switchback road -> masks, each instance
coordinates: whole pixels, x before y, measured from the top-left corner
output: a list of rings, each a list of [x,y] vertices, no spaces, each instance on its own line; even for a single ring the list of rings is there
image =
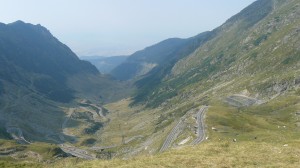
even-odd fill
[[[197,138],[191,143],[194,145],[201,143],[204,140],[205,136],[205,130],[204,117],[205,111],[206,111],[208,107],[206,106],[202,106],[204,107],[201,107],[197,114],[196,119],[197,117]]]

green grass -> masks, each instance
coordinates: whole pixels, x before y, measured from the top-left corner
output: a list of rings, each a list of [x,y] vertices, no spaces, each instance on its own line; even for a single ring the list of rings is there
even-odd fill
[[[17,161],[6,161],[0,160],[0,167],[3,168],[43,168],[45,165],[40,164],[36,163],[28,163],[28,161],[19,162]]]
[[[236,139],[245,141],[252,140],[256,137],[256,141],[267,142],[271,142],[278,141],[283,143],[300,138],[300,128],[296,126],[297,118],[295,117],[295,113],[300,110],[300,97],[296,96],[293,94],[286,94],[261,105],[256,105],[248,107],[237,108],[229,106],[224,103],[217,101],[212,101],[207,116],[206,125],[207,123],[208,130],[212,139]],[[217,128],[217,131],[212,131],[211,128],[213,127]]]
[[[3,151],[13,149],[17,149],[15,150],[17,151],[12,154],[8,155],[1,155],[0,158],[0,167],[7,168],[36,168],[45,167],[42,162],[47,161],[53,162],[56,159],[52,158],[59,153],[59,151],[56,145],[52,145],[45,143],[33,143],[29,145],[24,145],[18,144],[14,141],[6,140],[0,140],[0,150]]]

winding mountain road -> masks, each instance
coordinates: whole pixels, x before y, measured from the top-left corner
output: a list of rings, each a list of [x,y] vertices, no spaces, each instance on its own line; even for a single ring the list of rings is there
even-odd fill
[[[61,144],[60,147],[64,152],[77,157],[89,160],[91,160],[95,159],[95,157],[89,154],[88,153],[87,151],[71,146],[63,144]]]
[[[116,145],[113,145],[109,146],[94,146],[89,149],[91,150],[98,151],[102,151],[103,150],[113,148],[118,146]]]
[[[176,125],[171,131],[164,142],[159,152],[162,152],[166,150],[171,144],[175,139],[176,138],[178,133],[177,133],[179,130],[182,124],[183,124],[182,119],[180,119],[180,120]]]
[[[68,113],[68,114],[65,119],[61,126],[63,134],[62,134],[59,136],[61,140],[61,141],[65,142],[66,141],[64,137],[64,135],[66,135],[74,138],[74,141],[76,141],[76,138],[73,134],[69,133],[68,129],[66,128],[69,121],[76,108],[69,108]]]
[[[197,113],[196,117],[197,119],[197,137],[192,143],[192,145],[195,145],[201,143],[205,138],[205,130],[204,117],[205,113],[208,108],[208,106],[202,106]],[[163,152],[164,151],[168,148],[170,147],[170,146],[174,141],[177,137],[180,132],[180,129],[183,125],[184,124],[183,119],[185,117],[182,117],[178,123],[176,125],[171,131],[167,137],[159,151],[159,152]]]
[[[72,146],[62,143],[61,145],[60,143],[60,147],[64,152],[76,157],[89,160],[95,159],[95,157],[91,155],[85,150]],[[68,114],[65,119],[61,126],[63,131],[63,135],[60,135],[59,137],[62,142],[66,142],[65,141],[64,135],[67,135],[74,138],[75,142],[76,140],[75,136],[68,132],[67,128],[66,128],[69,121],[73,113],[75,112],[76,108],[69,108],[68,113]]]
[[[81,102],[81,104],[94,108],[93,111],[94,109],[96,113],[101,117],[105,118],[105,115],[103,113],[103,109],[97,105],[95,104],[88,103],[84,102]]]
[[[7,133],[9,133],[13,138],[14,139],[18,142],[22,144],[29,144],[31,143],[24,138],[22,130],[20,128],[12,126],[8,126],[6,129],[7,129]]]
[[[191,143],[194,145],[201,143],[204,140],[205,136],[205,129],[204,118],[205,112],[208,108],[208,106],[203,106],[205,107],[201,107],[197,114],[197,126],[198,124],[197,131],[197,138]]]
[[[239,107],[243,107],[250,106],[256,103],[257,103],[261,102],[257,99],[243,95],[239,94],[236,94],[232,95],[226,98],[226,102],[233,106]]]
[[[30,93],[23,95],[20,93],[20,89],[17,94],[17,98],[15,100],[10,102],[6,102],[2,109],[1,108],[0,113],[7,113],[6,116],[7,122],[5,128],[6,126],[6,132],[10,134],[14,140],[15,139],[18,142],[22,144],[30,144],[30,142],[25,139],[21,128],[19,128],[18,123],[19,123],[17,119],[19,119],[19,113],[18,113],[15,111],[10,111],[15,107],[20,106],[21,108],[23,102],[29,97],[33,95],[35,93]]]

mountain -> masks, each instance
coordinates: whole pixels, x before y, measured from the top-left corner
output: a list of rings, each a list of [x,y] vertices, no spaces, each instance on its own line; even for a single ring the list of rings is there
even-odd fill
[[[101,56],[82,56],[81,59],[84,60],[88,61],[94,65],[101,73],[108,74],[116,67],[122,63],[126,60],[127,56],[111,56],[107,57]]]
[[[76,56],[68,47],[61,43],[54,37],[50,33],[48,30],[39,25],[35,25],[27,24],[21,21],[16,22],[8,25],[2,24],[0,25],[1,35],[1,44],[0,48],[1,52],[1,78],[7,81],[21,83],[25,85],[31,85],[39,92],[54,100],[65,102],[70,101],[73,97],[71,90],[66,85],[66,77],[81,72],[95,75],[99,74],[96,68],[87,62],[81,61]],[[30,76],[23,76],[24,73],[30,73]]]
[[[127,80],[135,78],[141,76],[145,74],[155,67],[171,57],[173,52],[176,52],[180,46],[181,46],[185,44],[187,40],[183,39],[175,38],[171,38],[149,47],[145,48],[144,50],[138,51],[128,57],[123,63],[119,65],[111,71],[111,74],[118,79],[123,80]]]
[[[0,23],[0,115],[0,136],[6,136],[9,131],[12,137],[16,133],[18,138],[24,136],[28,140],[32,140],[45,141],[47,136],[54,134],[62,134],[61,126],[57,123],[63,123],[67,114],[63,108],[67,108],[70,106],[75,106],[78,100],[86,99],[97,104],[118,99],[124,95],[126,88],[109,77],[103,75],[89,62],[80,60],[68,47],[60,42],[45,28],[40,25],[34,25],[20,21],[9,24]]]
[[[254,3],[227,21],[221,26],[208,33],[209,38],[205,42],[200,44],[194,52],[188,54],[169,68],[169,70],[164,72],[161,70],[157,73],[151,74],[145,78],[138,81],[137,85],[139,89],[133,103],[145,102],[150,106],[155,106],[159,105],[165,100],[180,94],[183,89],[189,86],[198,85],[203,81],[206,86],[208,81],[214,81],[214,86],[218,85],[216,81],[222,82],[244,78],[249,82],[252,83],[250,79],[268,73],[273,72],[276,64],[284,72],[290,71],[290,66],[281,63],[285,60],[297,60],[297,48],[288,46],[285,52],[280,51],[284,45],[276,44],[279,48],[275,48],[274,40],[283,41],[279,39],[290,36],[281,32],[289,31],[288,25],[283,25],[284,20],[275,7],[281,8],[284,2],[276,1],[261,0]],[[281,78],[287,75],[280,75],[280,71],[277,70],[277,82],[273,78],[269,78],[268,82],[262,78],[255,81],[265,81],[265,84],[260,84],[248,86],[244,86],[244,88],[250,88],[258,93],[266,92],[268,86],[270,90],[277,83],[284,83]],[[297,20],[287,15],[287,20]],[[267,51],[276,53],[268,55],[266,52]],[[272,63],[274,66],[267,66],[266,63]],[[160,74],[161,78],[157,78],[157,74]],[[246,74],[250,75],[252,78],[246,77]],[[210,89],[210,85],[205,89]],[[275,36],[277,39],[270,38]],[[261,87],[257,85],[266,85]],[[294,45],[297,46],[296,42]]]

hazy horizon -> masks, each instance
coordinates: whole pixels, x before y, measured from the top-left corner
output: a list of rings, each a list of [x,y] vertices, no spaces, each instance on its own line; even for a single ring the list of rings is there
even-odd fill
[[[212,30],[253,2],[255,0],[243,0],[245,1],[233,0],[223,1],[213,0],[208,2],[203,0],[189,0],[185,1],[175,0],[171,0],[161,1],[157,0],[151,1],[141,0],[137,1],[133,0],[122,1],[116,0],[107,1],[101,0],[90,0],[89,2],[76,0],[69,2],[64,2],[56,0],[48,1],[39,1],[35,0],[21,1],[16,0],[6,1],[1,0],[0,14],[0,22],[9,23],[19,20],[34,24],[40,24],[50,30],[51,33],[61,41],[67,45],[79,56],[93,56],[97,55],[102,56],[127,55],[159,42],[168,38],[186,38],[191,37],[205,31]]]

